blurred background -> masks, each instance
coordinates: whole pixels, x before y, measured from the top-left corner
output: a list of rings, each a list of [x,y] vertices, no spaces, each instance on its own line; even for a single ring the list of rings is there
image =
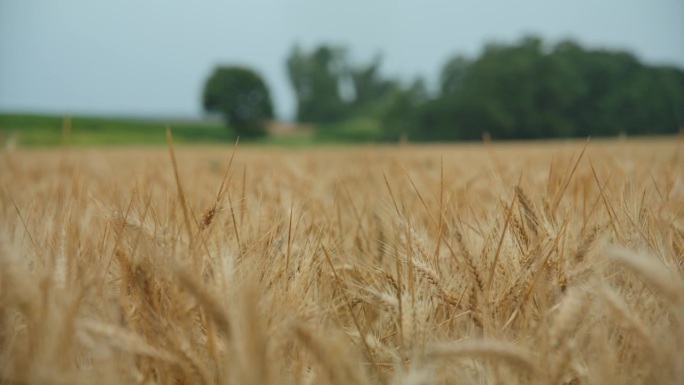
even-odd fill
[[[684,128],[684,0],[580,0],[564,2],[534,0],[440,1],[387,1],[254,0],[246,1],[135,0],[107,1],[83,0],[0,0],[0,139],[7,145],[50,145],[68,141],[75,144],[164,143],[163,127],[170,125],[178,141],[191,143],[228,142],[239,136],[257,143],[300,145],[334,142],[366,142],[492,140],[677,134]]]

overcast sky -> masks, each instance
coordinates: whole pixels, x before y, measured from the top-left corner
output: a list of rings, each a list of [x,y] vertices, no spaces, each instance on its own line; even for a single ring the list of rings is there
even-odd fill
[[[296,104],[285,74],[285,58],[296,41],[306,49],[323,42],[346,45],[354,61],[365,61],[378,52],[384,53],[383,73],[408,80],[419,75],[433,83],[444,61],[456,53],[476,56],[488,40],[513,42],[526,33],[535,33],[551,41],[570,37],[589,47],[606,47],[630,50],[645,62],[684,66],[684,0],[474,0],[470,1],[406,0],[232,0],[0,0],[0,110],[80,114],[113,114],[155,116],[201,116],[200,95],[203,82],[213,67],[221,63],[237,63],[251,66],[262,73],[271,88],[279,117],[287,119],[292,116]]]

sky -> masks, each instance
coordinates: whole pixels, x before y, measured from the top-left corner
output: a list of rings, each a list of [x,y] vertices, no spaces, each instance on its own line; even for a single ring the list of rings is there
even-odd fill
[[[611,48],[628,50],[647,63],[673,65],[684,68],[684,0],[481,0],[477,1],[439,0],[223,0],[0,0],[0,111],[69,114],[100,114],[157,117],[202,117],[201,94],[204,81],[217,64],[247,65],[260,72],[269,86],[279,119],[292,119],[297,105],[287,79],[285,61],[294,43],[309,51],[322,42],[348,47],[352,62],[364,63],[379,52],[383,58],[382,73],[408,81],[419,75],[434,84],[442,65],[455,54],[476,57],[488,41],[514,42],[526,34],[536,34],[551,42],[571,38],[590,48]]]

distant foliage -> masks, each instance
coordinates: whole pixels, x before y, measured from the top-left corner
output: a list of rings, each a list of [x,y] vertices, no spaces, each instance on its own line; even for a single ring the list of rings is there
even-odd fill
[[[413,133],[419,124],[417,111],[428,101],[428,94],[427,89],[422,79],[418,79],[408,86],[400,88],[394,91],[389,104],[380,117],[381,123],[382,139],[388,141],[395,141],[400,140],[409,133]]]
[[[347,106],[341,95],[341,80],[347,73],[345,54],[344,50],[333,47],[321,46],[308,55],[298,47],[294,47],[287,60],[288,75],[297,99],[297,120],[301,122],[318,123],[326,123],[342,120],[347,114]]]
[[[633,135],[675,133],[684,126],[684,71],[678,68],[649,66],[642,63],[630,53],[604,50],[588,50],[571,41],[562,42],[552,47],[546,47],[538,37],[527,37],[513,45],[489,44],[478,58],[472,60],[457,55],[446,63],[440,76],[440,89],[436,96],[412,108],[400,96],[394,100],[396,104],[387,110],[383,126],[388,138],[396,137],[398,129],[413,140],[478,140],[486,133],[497,139],[531,139],[559,137]]]
[[[373,122],[380,127],[378,138],[387,141],[405,140],[425,141],[480,140],[484,134],[496,139],[529,139],[598,136],[672,134],[684,127],[684,71],[678,68],[646,65],[628,52],[586,49],[572,41],[564,41],[554,45],[545,44],[539,37],[528,36],[513,44],[493,43],[487,45],[479,57],[471,58],[457,55],[447,61],[440,72],[437,90],[431,93],[420,78],[408,84],[384,77],[380,69],[381,59],[378,55],[370,63],[351,65],[345,48],[322,45],[307,53],[295,45],[287,60],[288,75],[297,99],[297,121],[318,124],[322,131],[341,122]]]
[[[407,83],[382,75],[380,54],[365,63],[352,63],[345,48],[323,44],[307,51],[295,45],[286,59],[287,74],[296,99],[296,121],[314,125],[327,140],[337,139],[344,141],[351,137],[387,141],[441,141],[480,140],[484,135],[497,140],[629,135],[653,135],[672,134],[684,129],[684,70],[676,67],[647,65],[628,52],[603,49],[588,49],[570,40],[551,45],[534,36],[527,36],[514,43],[491,43],[486,45],[480,55],[474,58],[457,55],[448,60],[439,73],[437,87],[428,87],[420,77]],[[264,120],[273,117],[273,109],[268,89],[259,75],[250,69],[241,67],[218,67],[206,82],[203,98],[204,109],[223,114],[227,123],[241,136],[257,136],[265,134]]]
[[[384,109],[383,104],[397,88],[397,83],[383,78],[380,73],[381,57],[377,56],[368,64],[355,65],[350,63],[345,48],[322,45],[309,52],[303,51],[299,46],[295,46],[290,53],[286,63],[288,76],[297,100],[297,120],[301,122],[322,124],[336,123],[356,117],[374,115],[380,109]]]
[[[229,67],[217,67],[206,81],[203,94],[203,106],[206,111],[221,113],[227,124],[235,130],[238,135],[246,137],[254,137],[266,135],[265,120],[273,118],[273,107],[269,90],[260,75],[251,69],[237,66]]]

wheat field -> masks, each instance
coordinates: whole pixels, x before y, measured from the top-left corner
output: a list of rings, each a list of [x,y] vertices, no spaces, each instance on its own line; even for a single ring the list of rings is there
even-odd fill
[[[253,147],[14,150],[2,152],[0,160],[0,384],[592,384],[678,384],[684,381],[684,144],[680,138],[657,139],[427,146],[331,148],[296,150]]]

